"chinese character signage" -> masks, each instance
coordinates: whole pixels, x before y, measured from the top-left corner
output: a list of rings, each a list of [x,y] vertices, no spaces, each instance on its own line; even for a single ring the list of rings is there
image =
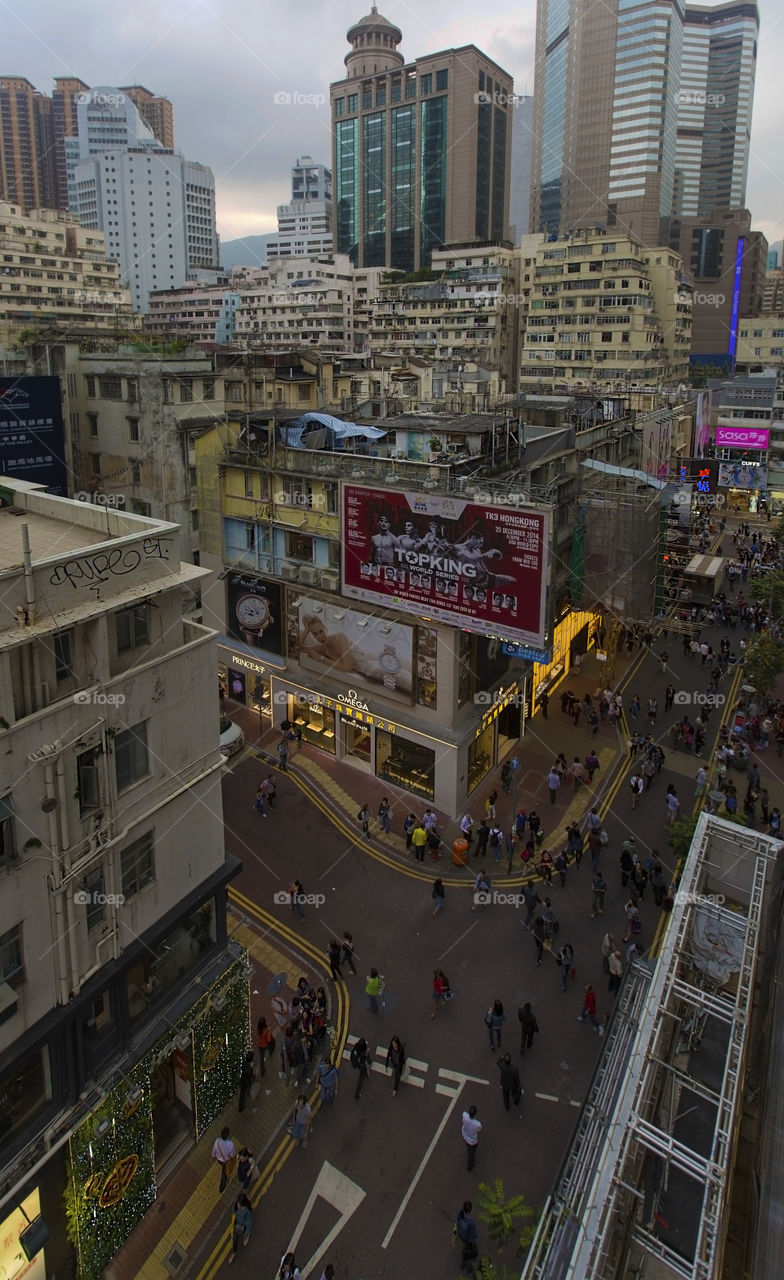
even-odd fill
[[[727,447],[745,450],[750,449],[766,450],[769,446],[770,429],[733,428],[727,427],[717,427],[715,443],[717,447]]]
[[[45,485],[50,492],[62,496],[67,495],[67,471],[61,402],[60,379],[55,376],[0,377],[0,473],[23,481]]]
[[[452,498],[347,485],[343,489],[343,595],[380,606],[388,606],[478,633],[543,648],[546,631],[545,602],[550,533],[549,512],[532,508],[487,507]]]

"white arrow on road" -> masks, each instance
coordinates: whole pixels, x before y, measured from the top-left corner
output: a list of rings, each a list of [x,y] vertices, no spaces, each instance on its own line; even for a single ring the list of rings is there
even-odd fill
[[[303,1209],[288,1248],[294,1252],[316,1200],[320,1197],[326,1200],[340,1215],[337,1221],[316,1251],[301,1270],[302,1280],[307,1280],[350,1218],[366,1196],[366,1192],[332,1165],[325,1161],[320,1169],[314,1186]]]

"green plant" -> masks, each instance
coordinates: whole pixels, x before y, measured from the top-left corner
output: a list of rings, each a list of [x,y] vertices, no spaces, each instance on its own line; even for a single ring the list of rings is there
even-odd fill
[[[518,1193],[506,1199],[503,1181],[497,1178],[492,1185],[479,1183],[480,1199],[476,1217],[487,1225],[491,1242],[502,1248],[518,1231],[517,1256],[521,1257],[527,1252],[534,1235],[541,1210],[527,1203],[524,1195]]]
[[[774,687],[777,679],[784,669],[784,644],[764,634],[754,637],[749,643],[744,664],[744,669],[747,682],[752,685],[761,693],[769,693]]]
[[[692,841],[699,817],[698,814],[679,816],[668,828],[666,834],[667,843],[672,847],[675,855],[676,862],[682,862],[687,857]]]

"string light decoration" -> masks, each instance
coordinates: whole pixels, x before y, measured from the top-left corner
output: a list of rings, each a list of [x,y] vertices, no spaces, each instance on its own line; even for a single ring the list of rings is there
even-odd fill
[[[200,1139],[239,1087],[241,1070],[250,1035],[250,995],[246,955],[238,959],[130,1069],[119,1084],[70,1137],[66,1188],[64,1193],[67,1233],[78,1255],[79,1280],[98,1280],[156,1199],[152,1076],[157,1066],[172,1055],[172,1034],[191,1037],[187,1063],[194,1117],[194,1136]]]

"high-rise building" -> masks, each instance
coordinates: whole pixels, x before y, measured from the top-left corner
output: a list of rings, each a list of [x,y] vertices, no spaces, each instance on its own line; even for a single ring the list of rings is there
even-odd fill
[[[694,297],[691,360],[723,369],[732,369],[736,356],[739,317],[756,316],[761,310],[766,280],[765,273],[768,245],[763,234],[751,230],[751,215],[747,209],[734,209],[719,213],[711,218],[682,219],[673,222],[670,244],[683,258],[684,269],[694,281]]]
[[[346,33],[352,50],[345,56],[346,78],[330,85],[335,191],[334,248],[362,266],[385,266],[406,271],[429,266],[432,250],[444,244],[507,240],[513,85],[511,76],[473,45],[433,53],[406,65],[398,47],[403,33],[373,8]]]
[[[678,110],[674,215],[684,217],[712,217],[716,211],[743,207],[745,203],[759,19],[756,3],[741,0],[711,8],[686,6]]]
[[[332,172],[325,166],[314,162],[309,155],[299,157],[292,169],[292,194],[290,203],[278,206],[278,235],[267,242],[267,260],[282,257],[303,257],[332,253]]]
[[[515,95],[512,117],[512,143],[509,212],[509,233],[514,243],[519,243],[521,237],[528,234],[529,224],[533,113],[533,97],[529,95]]]
[[[52,101],[36,89],[29,80],[20,76],[7,76],[0,79],[0,199],[19,206],[25,214],[33,209],[55,207],[55,157],[53,143]]]
[[[743,205],[756,49],[757,8],[755,3],[725,4],[712,9],[691,7],[677,0],[538,0],[531,208],[531,230],[556,234],[584,226],[618,227],[652,246],[669,243],[671,218]]]
[[[167,98],[155,95],[142,85],[121,87],[120,91],[128,96],[134,104],[145,123],[163,147],[170,150],[174,150],[174,132],[173,105]]]
[[[122,151],[132,148],[142,148],[151,151],[162,149],[160,144],[132,101],[123,91],[111,86],[100,86],[78,95],[76,102],[76,132],[64,139],[69,208],[76,213],[79,202],[74,183],[76,166],[81,160],[109,151]]]
[[[77,106],[81,97],[89,92],[89,86],[76,77],[55,77],[52,99],[53,131],[54,135],[56,178],[55,207],[62,210],[68,210],[68,190],[65,139],[76,137],[78,132],[77,115]]]

